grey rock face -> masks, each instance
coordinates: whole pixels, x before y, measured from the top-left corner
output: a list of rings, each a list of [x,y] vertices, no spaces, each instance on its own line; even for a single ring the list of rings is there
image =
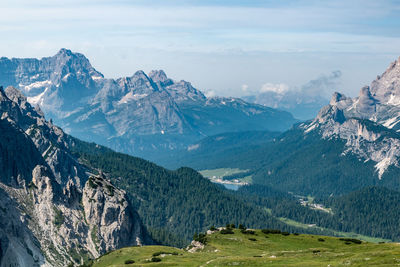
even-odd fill
[[[78,138],[103,144],[120,151],[152,159],[161,152],[183,147],[206,136],[230,131],[259,130],[286,130],[296,121],[289,113],[253,104],[244,103],[237,98],[234,104],[230,98],[207,99],[204,94],[185,81],[173,81],[161,70],[151,72],[147,75],[142,71],[138,71],[130,77],[115,79],[104,79],[103,75],[94,69],[83,55],[63,49],[56,56],[40,59],[0,59],[0,84],[16,86],[28,97],[28,101],[33,105],[39,105],[46,115],[54,119],[55,123]]]
[[[316,130],[320,132],[324,138],[339,137],[345,140],[347,148],[343,153],[353,153],[368,161],[369,160],[376,162],[375,166],[380,179],[390,165],[399,167],[400,147],[400,134],[398,134],[400,127],[400,85],[400,59],[390,65],[386,71],[368,86],[363,87],[360,91],[359,97],[352,99],[338,93],[334,94],[329,105],[321,109],[320,113],[311,123],[303,125],[305,133]]]
[[[92,176],[84,187],[82,201],[84,208],[85,217],[91,227],[92,238],[98,239],[92,241],[97,241],[98,250],[100,254],[121,247],[133,245],[142,245],[141,235],[142,236],[140,223],[137,219],[138,215],[134,213],[128,203],[125,192],[115,187],[103,177],[96,177]]]
[[[64,266],[68,263],[81,264],[85,258],[94,258],[107,251],[125,246],[142,244],[143,236],[140,219],[129,203],[124,192],[111,185],[104,177],[88,176],[87,170],[69,152],[69,138],[61,129],[46,121],[39,108],[33,108],[22,94],[14,88],[9,87],[5,90],[0,89],[0,222],[0,241],[1,247],[0,266]]]
[[[7,86],[13,86],[22,90],[25,95],[29,97],[30,102],[34,104],[40,104],[45,111],[50,111],[59,116],[65,115],[65,113],[75,109],[83,99],[96,93],[96,81],[101,80],[104,76],[95,70],[90,64],[88,60],[81,54],[75,53],[65,49],[61,49],[55,56],[41,59],[14,59],[0,58],[0,71],[2,78],[1,83]]]

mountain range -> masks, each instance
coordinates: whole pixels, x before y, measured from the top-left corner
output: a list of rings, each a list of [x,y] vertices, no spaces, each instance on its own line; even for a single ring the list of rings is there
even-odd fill
[[[275,227],[289,230],[294,228],[281,222],[256,205],[233,195],[226,190],[202,177],[198,172],[188,168],[181,168],[175,171],[170,171],[142,159],[115,152],[108,148],[92,143],[88,143],[64,133],[62,129],[45,120],[43,113],[40,108],[31,106],[22,92],[13,87],[0,88],[0,266],[77,266],[108,252],[123,247],[137,245],[164,244],[184,246],[195,232],[199,232],[212,225],[219,225],[227,222],[242,223],[256,227]]]
[[[240,168],[252,172],[253,183],[269,185],[279,189],[305,195],[309,194],[323,196],[338,195],[370,185],[383,185],[393,188],[398,188],[400,145],[399,121],[400,117],[400,59],[390,64],[386,71],[369,85],[362,88],[358,97],[350,98],[338,93],[334,93],[329,105],[323,107],[314,119],[306,122],[296,124],[293,128],[271,139],[266,139],[261,144],[259,140],[250,142],[246,141],[242,144],[236,139],[232,152],[227,149],[224,157],[203,156],[202,152],[194,149],[182,151],[179,164],[190,166],[200,169],[208,169],[225,167]],[[192,148],[200,147],[201,141],[191,145]],[[173,163],[165,163],[166,167],[173,167]]]
[[[129,78],[107,79],[94,69],[83,55],[63,49],[56,56],[42,59],[0,59],[1,82],[17,85],[21,90],[10,86],[0,91],[0,266],[76,266],[120,247],[154,244],[185,246],[194,234],[210,227],[231,223],[260,228],[271,227],[286,231],[339,235],[349,232],[393,240],[400,239],[398,208],[400,184],[400,57],[369,85],[362,88],[358,97],[350,98],[335,92],[329,104],[321,109],[314,119],[296,124],[284,132],[295,120],[289,113],[253,104],[234,98],[207,98],[188,83],[171,81],[163,71],[139,72]],[[231,192],[206,179],[193,169],[179,166],[189,166],[199,170],[222,168],[240,169],[251,183]],[[169,170],[143,159],[116,152],[102,144],[134,154],[139,152],[158,159],[163,165],[175,170]],[[86,142],[67,134],[44,115],[70,130],[92,142]]]
[[[186,81],[175,81],[167,77],[163,70],[153,71],[147,74],[138,70],[133,76],[115,79],[107,79],[99,72],[92,67],[89,61],[84,55],[62,48],[55,56],[40,59],[0,59],[0,84],[17,87],[25,94],[32,105],[39,105],[48,118],[67,132],[81,139],[98,143],[122,152],[153,159],[159,154],[182,148],[207,136],[228,132],[263,130],[283,131],[287,129],[296,121],[290,113],[247,102],[237,98],[223,98],[217,97],[209,98]]]
[[[329,98],[330,94],[338,89],[340,79],[342,74],[340,71],[334,71],[329,75],[321,75],[318,77],[297,88],[291,88],[284,84],[274,84],[268,83],[263,85],[261,89],[257,92],[251,91],[242,97],[246,101],[290,112],[296,118],[304,121],[314,118],[322,107],[329,103]]]

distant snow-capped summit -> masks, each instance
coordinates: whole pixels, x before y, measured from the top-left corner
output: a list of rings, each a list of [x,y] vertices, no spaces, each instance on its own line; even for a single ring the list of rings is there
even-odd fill
[[[38,59],[0,59],[0,84],[13,86],[20,89],[27,97],[31,104],[40,106],[48,118],[53,118],[54,122],[61,126],[68,132],[85,140],[98,142],[120,151],[151,158],[152,153],[159,154],[159,151],[167,151],[181,147],[202,137],[229,131],[258,130],[286,130],[296,121],[289,113],[231,98],[208,98],[189,82],[170,79],[163,70],[154,70],[147,74],[142,71],[135,72],[132,76],[115,79],[107,79],[93,67],[84,55],[62,48],[55,56]]]

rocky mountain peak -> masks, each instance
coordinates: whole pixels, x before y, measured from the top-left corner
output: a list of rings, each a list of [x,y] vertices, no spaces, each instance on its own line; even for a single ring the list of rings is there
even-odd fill
[[[27,100],[26,96],[22,94],[22,92],[14,87],[10,86],[6,88],[5,92],[9,99],[19,104],[19,105],[24,104],[28,101]]]
[[[359,96],[357,105],[356,110],[361,116],[365,118],[369,118],[371,115],[375,113],[377,100],[372,96],[369,86],[365,86],[361,88]]]
[[[344,122],[346,119],[342,110],[337,107],[338,106],[333,105],[329,105],[324,107],[323,107],[318,114],[315,120],[316,121],[321,124],[324,124],[328,122],[336,123],[336,122],[340,124]]]
[[[386,71],[369,85],[362,87],[357,98],[347,98],[338,92],[334,94],[329,105],[321,109],[316,119],[310,123],[304,125],[305,134],[317,128],[324,138],[330,138],[334,136],[340,137],[345,143],[346,149],[343,153],[353,153],[365,160],[371,160],[376,163],[375,167],[379,178],[382,178],[389,165],[400,166],[400,142],[398,136],[400,128],[400,58],[388,66]]]
[[[65,48],[61,48],[57,54],[56,53],[56,57],[59,56],[71,56],[73,54],[71,50]]]
[[[338,92],[334,92],[330,101],[330,105],[335,105],[339,102],[345,100],[347,100],[347,97],[345,95]]]
[[[49,59],[54,62],[52,63],[61,70],[59,73],[64,77],[69,73],[80,74],[82,75],[87,74],[91,76],[101,78],[105,78],[102,74],[94,69],[90,62],[83,54],[79,53],[75,53],[70,50],[63,48],[54,56]]]
[[[384,73],[371,83],[370,90],[372,95],[382,103],[390,105],[400,105],[400,57],[399,59],[391,63]]]
[[[162,83],[168,80],[168,78],[164,71],[162,70],[153,70],[149,73],[149,77],[155,82],[160,82]]]

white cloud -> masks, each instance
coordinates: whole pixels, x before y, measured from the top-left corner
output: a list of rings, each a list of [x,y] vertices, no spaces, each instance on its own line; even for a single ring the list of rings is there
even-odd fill
[[[40,57],[53,55],[62,47],[86,54],[94,65],[108,77],[130,75],[138,69],[173,69],[172,73],[179,79],[185,79],[195,82],[199,88],[214,88],[217,93],[227,95],[234,93],[238,95],[257,93],[258,89],[283,92],[288,89],[280,83],[261,86],[264,81],[283,82],[292,86],[305,83],[309,78],[334,69],[343,69],[347,88],[356,88],[361,81],[366,82],[400,54],[399,4],[394,1],[359,0],[311,1],[306,0],[292,1],[234,1],[154,0],[72,0],[68,1],[50,0],[1,0],[0,32],[2,39],[0,46],[1,56],[16,57]]]
[[[276,84],[270,83],[266,83],[264,84],[263,84],[259,92],[261,93],[272,92],[279,94],[283,94],[289,91],[289,86],[286,84],[282,83]]]
[[[215,97],[217,95],[215,91],[213,90],[206,90],[204,93],[205,96],[208,97]]]

